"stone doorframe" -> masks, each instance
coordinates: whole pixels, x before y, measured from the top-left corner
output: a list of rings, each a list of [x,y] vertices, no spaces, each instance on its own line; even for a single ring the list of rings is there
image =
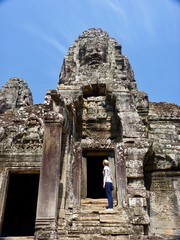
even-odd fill
[[[81,188],[81,198],[86,198],[87,196],[87,160],[88,156],[92,156],[95,157],[95,155],[98,159],[98,156],[103,157],[104,155],[104,159],[107,158],[109,162],[109,165],[111,169],[113,177],[113,183],[114,187],[113,196],[114,200],[116,197],[116,179],[115,162],[114,151],[110,149],[102,150],[101,149],[97,151],[98,150],[94,150],[90,149],[92,150],[86,150],[85,153],[87,153],[87,156],[83,156],[82,159],[82,163]]]
[[[21,173],[26,174],[39,173],[40,171],[40,167],[32,167],[28,171],[26,167],[9,167],[7,168],[6,168],[1,172],[0,177],[2,178],[1,181],[2,181],[0,185],[1,194],[0,197],[0,232],[1,234],[3,224],[4,216],[5,212],[6,202],[8,191],[9,184],[10,174],[14,173],[21,174]]]
[[[8,188],[9,180],[10,173],[9,169],[5,169],[1,174],[2,177],[0,191],[1,189],[0,204],[0,234],[2,230],[3,221],[5,210],[6,201]]]
[[[115,149],[115,163],[116,177],[117,195],[117,200],[118,206],[122,207],[126,196],[127,186],[126,168],[126,164],[124,156],[124,150],[122,144],[118,143],[120,144],[116,144]]]
[[[116,181],[115,181],[117,200],[117,205],[121,207],[123,206],[123,202],[125,198],[126,194],[127,185],[126,172],[126,166],[124,156],[124,151],[122,145],[119,143],[114,146],[114,157],[115,155],[114,162]],[[82,155],[83,149],[82,144],[79,142],[75,144],[74,151],[74,159],[72,169],[73,169],[72,176],[72,184],[73,188],[74,202],[77,208],[80,208],[81,202],[81,189],[82,175],[84,174],[82,170],[82,166],[83,154]],[[99,149],[102,150],[107,150],[108,148]],[[93,148],[89,150],[93,151]]]

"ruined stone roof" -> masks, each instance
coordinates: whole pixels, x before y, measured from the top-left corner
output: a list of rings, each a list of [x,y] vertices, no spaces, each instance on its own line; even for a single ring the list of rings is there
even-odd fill
[[[42,145],[44,128],[43,115],[43,105],[35,105],[33,106],[27,106],[19,108],[13,110],[11,109],[1,114],[0,115],[0,153],[13,153],[17,152],[25,154],[25,152],[33,154],[41,152]]]
[[[7,82],[0,90],[0,153],[5,152],[13,153],[18,152],[38,152],[42,149],[43,127],[43,105],[33,105],[32,94],[27,84],[23,79],[17,78],[10,78]]]
[[[180,106],[177,105],[172,103],[160,102],[158,103],[154,102],[150,102],[149,105],[149,118],[158,117],[156,118],[164,117],[162,118],[173,119],[179,119],[180,121]]]

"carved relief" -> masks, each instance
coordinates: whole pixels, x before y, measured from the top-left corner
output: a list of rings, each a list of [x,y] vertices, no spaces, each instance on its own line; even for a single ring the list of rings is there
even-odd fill
[[[20,130],[13,138],[13,142],[16,143],[20,142],[21,143],[26,143],[35,141],[38,142],[42,142],[43,134],[44,131],[43,126],[44,125],[42,119],[38,118],[35,114],[31,114],[27,120],[25,126],[19,129]]]
[[[146,109],[148,110],[149,105],[148,101],[148,97],[146,93],[142,92],[136,92],[134,95],[135,104],[137,109]]]
[[[110,139],[98,137],[99,138],[93,137],[95,138],[90,138],[82,139],[81,141],[83,148],[94,149],[103,149],[107,148],[108,149],[112,149],[114,148],[114,144]]]
[[[62,114],[63,112],[63,107],[64,103],[62,98],[58,92],[56,91],[48,91],[46,94],[44,104],[44,121],[47,122],[56,122],[60,124],[63,124],[64,118]]]
[[[79,57],[80,65],[98,65],[107,61],[106,57],[107,53],[106,54],[107,48],[106,43],[102,42],[95,43],[94,40],[90,40],[82,46],[80,46],[79,53]]]
[[[113,105],[108,101],[106,96],[98,96],[96,97],[87,97],[84,101],[83,108],[82,123],[83,127],[82,138],[90,138],[95,140],[102,139],[110,139],[110,141],[119,137],[120,137],[120,133],[117,132],[120,130],[120,121],[114,110],[115,109]]]

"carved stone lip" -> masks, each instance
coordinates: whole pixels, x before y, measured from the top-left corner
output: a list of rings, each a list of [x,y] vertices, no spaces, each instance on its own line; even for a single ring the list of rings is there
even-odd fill
[[[94,60],[90,62],[89,65],[93,65],[100,64],[100,61],[96,60]]]
[[[96,57],[96,58],[91,59],[88,64],[90,65],[99,64],[101,63],[101,58]]]

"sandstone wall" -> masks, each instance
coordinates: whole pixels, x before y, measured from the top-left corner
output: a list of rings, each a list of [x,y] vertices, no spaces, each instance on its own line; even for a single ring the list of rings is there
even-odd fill
[[[160,103],[150,103],[148,119],[148,136],[151,142],[150,148],[145,160],[145,169],[146,185],[150,192],[149,206],[150,222],[150,230],[151,234],[156,234],[180,236],[180,194],[179,196],[180,188],[180,125],[180,109],[176,104]]]

